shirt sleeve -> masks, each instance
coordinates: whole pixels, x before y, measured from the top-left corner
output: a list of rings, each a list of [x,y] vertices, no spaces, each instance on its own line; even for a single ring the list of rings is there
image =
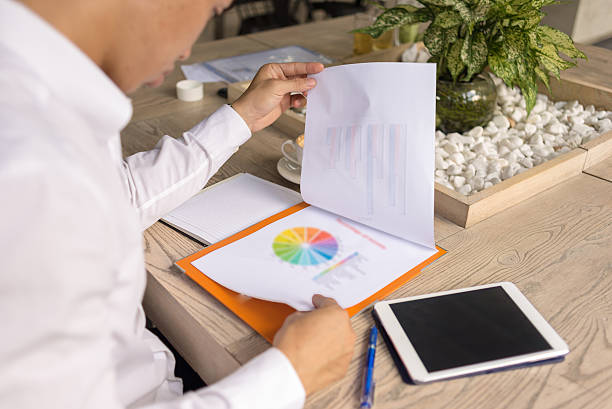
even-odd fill
[[[274,347],[256,357],[229,376],[210,386],[187,394],[178,400],[158,403],[152,406],[147,406],[146,409],[240,409],[244,408],[253,409],[297,409],[302,408],[305,400],[305,392],[302,384],[292,365],[283,353]]]
[[[138,210],[143,230],[148,227],[203,188],[208,181],[231,155],[237,151],[238,147],[249,139],[251,135],[250,130],[242,118],[228,105],[224,105],[209,117],[176,139],[165,135],[152,150],[135,154],[125,159],[123,165],[125,180],[132,204]]]
[[[4,203],[8,217],[4,220],[0,235],[6,254],[0,277],[0,311],[3,317],[3,337],[0,343],[0,407],[32,409],[41,407],[69,409],[74,408],[125,409],[119,397],[125,386],[119,385],[115,365],[116,343],[109,328],[112,317],[113,293],[120,280],[108,262],[114,247],[104,245],[110,235],[108,221],[96,195],[88,186],[88,181],[79,179],[71,167],[53,174],[48,168],[25,172],[16,178],[9,171],[0,172],[0,184],[7,195]],[[217,383],[192,393],[161,402],[138,406],[144,409],[292,409],[302,408],[305,396],[301,382],[290,362],[279,349],[271,348]],[[138,351],[128,351],[136,355],[132,365],[139,360]],[[21,163],[25,168],[41,166]],[[78,200],[73,200],[74,192],[78,192]]]

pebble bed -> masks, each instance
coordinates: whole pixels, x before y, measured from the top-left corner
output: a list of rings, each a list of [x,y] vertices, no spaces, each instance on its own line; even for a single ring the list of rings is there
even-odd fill
[[[498,78],[493,76],[497,89],[497,107],[493,118],[484,128],[479,126],[461,134],[436,131],[435,138],[435,181],[464,195],[474,194],[567,152],[605,132],[612,130],[612,111],[598,111],[591,105],[585,107],[577,101],[551,102],[546,95],[538,94],[536,105],[527,117],[525,101],[517,87],[509,88]]]

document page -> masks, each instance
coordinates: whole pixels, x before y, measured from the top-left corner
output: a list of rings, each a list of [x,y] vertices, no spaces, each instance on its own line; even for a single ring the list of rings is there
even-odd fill
[[[322,294],[336,299],[342,308],[348,308],[366,299],[435,254],[437,250],[407,241],[320,209],[310,206],[272,223],[245,237],[217,249],[193,261],[192,265],[212,280],[238,293],[270,301],[285,303],[298,310],[309,310],[313,308],[311,299],[314,294]]]
[[[318,84],[308,95],[301,188],[302,196],[307,203],[429,248],[435,248],[433,229],[434,205],[434,155],[436,64],[410,63],[368,63],[331,67],[313,76]]]

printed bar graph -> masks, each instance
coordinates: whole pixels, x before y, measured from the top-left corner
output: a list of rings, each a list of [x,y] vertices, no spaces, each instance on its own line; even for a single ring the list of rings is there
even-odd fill
[[[355,252],[333,265],[327,268],[312,279],[320,285],[332,290],[340,286],[347,281],[352,281],[367,275],[366,271],[361,268],[361,264],[366,260],[363,255],[358,252]]]
[[[331,127],[327,128],[326,143],[328,150],[328,156],[325,162],[329,164],[328,169],[339,173],[350,180],[363,179],[365,187],[364,198],[366,216],[373,216],[381,206],[388,208],[394,208],[398,214],[407,215],[406,170],[407,126],[403,124],[368,124],[343,127]],[[378,198],[384,198],[384,204]]]

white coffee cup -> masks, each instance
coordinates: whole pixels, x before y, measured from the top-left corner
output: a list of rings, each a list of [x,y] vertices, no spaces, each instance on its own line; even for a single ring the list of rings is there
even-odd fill
[[[301,166],[303,154],[303,148],[297,143],[293,140],[286,140],[281,146],[281,150],[284,157],[295,166]]]

